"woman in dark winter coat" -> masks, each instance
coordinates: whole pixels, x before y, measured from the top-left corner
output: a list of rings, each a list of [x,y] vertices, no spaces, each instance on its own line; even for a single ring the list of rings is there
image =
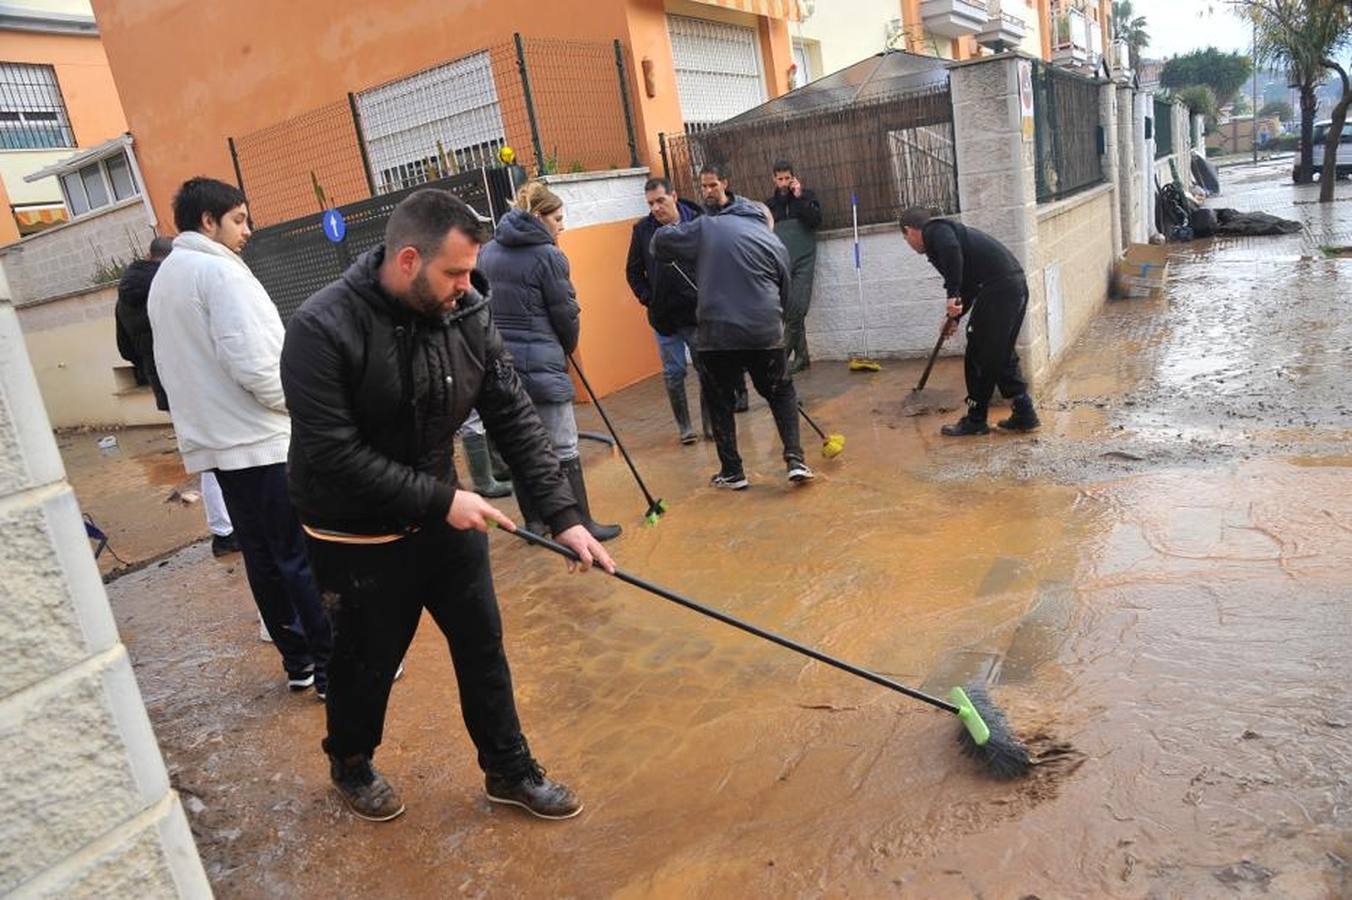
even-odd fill
[[[605,541],[620,534],[619,525],[600,525],[591,519],[579,453],[577,428],[573,409],[574,389],[568,370],[568,356],[575,350],[579,334],[579,310],[566,256],[557,246],[557,236],[563,229],[563,201],[544,184],[532,181],[519,191],[514,208],[500,220],[494,240],[481,250],[477,268],[489,280],[491,308],[494,320],[539,415],[552,439],[556,455],[568,478],[588,529],[596,539]],[[520,491],[517,498],[528,527],[535,531],[540,522],[531,497]]]

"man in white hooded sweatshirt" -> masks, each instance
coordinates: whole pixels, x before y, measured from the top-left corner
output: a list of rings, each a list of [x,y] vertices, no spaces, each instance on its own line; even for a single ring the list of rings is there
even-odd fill
[[[244,194],[233,185],[199,176],[184,183],[174,199],[174,222],[180,233],[168,258],[162,263],[149,292],[148,311],[155,337],[155,364],[166,393],[184,465],[190,473],[214,470],[233,524],[256,605],[282,659],[291,689],[301,691],[313,685],[322,698],[326,689],[325,670],[332,644],[330,628],[308,566],[300,525],[287,496],[286,465],[291,429],[280,377],[280,358],[284,333],[278,310],[239,255],[251,234]]]

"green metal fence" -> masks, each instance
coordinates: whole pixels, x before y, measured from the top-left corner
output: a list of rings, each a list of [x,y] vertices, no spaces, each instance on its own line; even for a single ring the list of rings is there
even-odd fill
[[[1158,159],[1173,155],[1173,105],[1172,101],[1155,98],[1153,110],[1154,131],[1156,146],[1155,158]]]
[[[1104,82],[1088,78],[1046,64],[1034,62],[1033,67],[1037,197],[1039,203],[1061,199],[1105,181],[1101,158],[1105,147],[1100,120],[1100,88]]]

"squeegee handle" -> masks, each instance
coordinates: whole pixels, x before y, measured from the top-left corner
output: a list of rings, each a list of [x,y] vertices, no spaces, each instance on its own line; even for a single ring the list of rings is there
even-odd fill
[[[617,568],[612,576],[617,579],[695,612],[718,621],[855,676],[957,715],[960,711],[956,705],[914,689],[742,620],[718,610],[699,603],[667,589]],[[518,527],[513,534],[529,543],[542,547],[566,558],[576,561],[578,557],[573,551],[550,539]]]

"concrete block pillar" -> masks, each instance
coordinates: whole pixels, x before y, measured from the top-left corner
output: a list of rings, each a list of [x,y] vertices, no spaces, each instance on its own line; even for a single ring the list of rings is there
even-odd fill
[[[969,61],[949,69],[962,222],[987,232],[1004,243],[1019,260],[1028,276],[1030,298],[1018,346],[1030,382],[1046,369],[1049,358],[1046,330],[1045,296],[1038,245],[1036,159],[1031,122],[1026,131],[1019,83],[1024,79],[1024,91],[1031,91],[1031,61],[1010,54]]]
[[[0,812],[0,896],[63,897],[67,896],[210,897],[211,891],[178,796],[173,790],[85,535],[82,519],[49,426],[13,307],[7,298],[0,298],[0,622]]]
[[[1117,94],[1115,86],[1109,82],[1100,87],[1100,126],[1104,141],[1104,152],[1102,158],[1102,164],[1105,181],[1114,187],[1115,199],[1121,196],[1120,177],[1120,164],[1117,139]],[[1115,215],[1112,219],[1112,243],[1114,256],[1121,256],[1124,249],[1121,216]]]
[[[1135,97],[1135,114],[1137,123],[1134,129],[1135,144],[1134,148],[1138,161],[1136,192],[1140,213],[1140,219],[1136,236],[1136,242],[1146,242],[1155,232],[1155,142],[1153,129],[1150,139],[1145,138],[1145,120],[1154,116],[1154,97],[1152,92],[1138,91]]]
[[[1136,188],[1139,161],[1136,146],[1135,92],[1129,84],[1116,84],[1115,89],[1117,104],[1117,122],[1116,141],[1119,167],[1118,174],[1118,197],[1122,239],[1127,244],[1139,241],[1140,215],[1139,193]]]

